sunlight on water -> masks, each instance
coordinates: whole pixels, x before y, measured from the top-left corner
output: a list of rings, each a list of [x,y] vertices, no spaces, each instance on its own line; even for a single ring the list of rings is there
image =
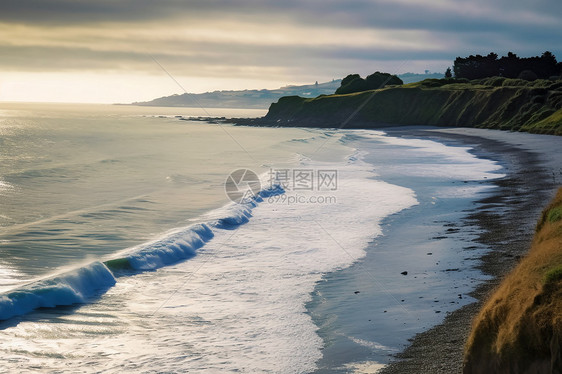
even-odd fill
[[[290,128],[253,128],[211,124],[178,118],[202,115],[198,109],[109,106],[9,104],[0,123],[7,124],[0,134],[0,255],[0,319],[1,371],[116,372],[128,371],[261,372],[303,373],[315,370],[325,347],[307,306],[317,285],[325,280],[325,274],[347,268],[363,258],[370,243],[383,234],[383,219],[420,204],[416,190],[406,186],[413,177],[439,181],[438,188],[430,191],[432,202],[471,197],[485,189],[477,184],[453,190],[450,185],[460,180],[475,181],[497,177],[498,164],[471,156],[466,147],[447,147],[435,142],[397,139],[376,131],[342,131]],[[224,184],[231,172],[245,167],[260,175],[260,193],[239,205],[229,201]],[[396,351],[397,347],[388,343],[389,326],[379,326],[382,335],[368,338],[350,335],[345,338],[380,355]],[[378,272],[362,281],[378,291],[377,299],[396,309],[406,309],[388,290],[395,285],[382,282]],[[228,110],[216,115],[241,116],[261,115],[255,111]],[[333,297],[354,293],[356,284],[342,284]],[[395,273],[401,259],[392,259],[383,264]],[[357,149],[358,139],[370,141],[368,150]],[[377,173],[377,169],[400,183],[390,184]],[[359,369],[364,372],[380,366],[374,361]],[[319,303],[327,303],[328,295],[321,295]],[[401,283],[401,292],[413,287]],[[275,183],[269,180],[275,170]]]
[[[0,219],[4,258],[19,270],[32,276],[45,274],[60,266],[84,259],[89,255],[102,256],[143,242],[171,228],[181,226],[203,212],[222,205],[227,201],[223,185],[226,178],[231,171],[242,167],[264,172],[273,165],[292,165],[298,155],[315,142],[325,141],[326,135],[298,129],[285,130],[260,128],[252,129],[229,126],[221,127],[200,122],[180,121],[175,115],[189,116],[201,114],[199,109],[181,108],[156,108],[92,105],[11,104],[9,121],[15,124],[1,137],[2,149],[0,156]],[[258,115],[261,111],[220,110],[219,115]],[[342,157],[344,148],[329,140],[331,157]],[[292,139],[308,139],[305,144]]]

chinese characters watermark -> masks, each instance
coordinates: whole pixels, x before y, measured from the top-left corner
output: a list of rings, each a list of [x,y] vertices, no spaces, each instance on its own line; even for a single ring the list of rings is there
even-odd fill
[[[242,204],[255,200],[262,195],[264,201],[270,204],[336,204],[338,199],[333,195],[327,196],[326,192],[338,190],[338,171],[334,169],[291,168],[269,169],[267,181],[268,185],[266,190],[262,193],[262,185],[257,174],[250,169],[239,169],[232,172],[225,181],[225,192],[231,201]]]
[[[302,169],[270,169],[269,174],[269,183],[271,189],[274,185],[278,185],[286,191],[336,191],[338,187],[338,174],[337,170],[331,169]]]

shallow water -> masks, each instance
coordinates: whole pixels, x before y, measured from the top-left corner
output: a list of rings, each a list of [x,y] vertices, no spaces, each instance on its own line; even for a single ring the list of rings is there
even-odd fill
[[[408,217],[408,211],[439,216],[453,207],[451,215],[435,219],[457,220],[457,211],[485,190],[477,182],[497,176],[498,165],[471,156],[466,148],[448,147],[435,142],[397,139],[375,131],[332,131],[317,129],[247,128],[181,120],[175,116],[204,115],[188,108],[154,108],[4,104],[0,120],[0,291],[0,315],[13,317],[1,323],[2,370],[107,371],[283,372],[290,373],[310,372],[323,365],[322,351],[347,329],[340,301],[353,290],[370,286],[393,283],[393,287],[371,287],[371,299],[386,308],[402,308],[396,301],[397,295],[416,293],[407,282],[396,282],[394,269],[413,261],[397,249],[404,238],[392,236],[392,217]],[[398,349],[410,330],[401,327],[402,334],[394,334],[395,323],[380,318],[367,335],[365,330],[346,339],[376,352],[373,362],[384,362],[387,353]],[[244,167],[260,175],[263,194],[241,205],[229,202],[223,183],[231,172]],[[369,270],[370,277],[336,277],[345,269],[364,258],[381,268]],[[306,308],[321,300],[331,321],[327,326]],[[213,116],[251,116],[263,113],[247,112],[226,113],[210,111]],[[380,257],[370,255],[373,240],[385,246]],[[422,279],[443,282],[441,277],[428,275]],[[31,311],[31,306],[59,306]],[[330,283],[329,294],[318,285]],[[428,246],[435,242],[429,234],[425,239]],[[274,170],[277,185],[269,181]],[[335,361],[334,367],[351,360]]]
[[[491,161],[478,159],[469,152],[471,148],[460,146],[446,146],[432,141],[389,137],[356,131],[356,146],[369,152],[363,159],[373,165],[379,177],[387,182],[409,188],[415,192],[417,204],[399,213],[385,218],[382,223],[383,235],[373,240],[368,247],[366,256],[359,262],[348,268],[326,275],[323,282],[319,283],[308,306],[315,323],[320,327],[319,334],[327,341],[317,373],[372,372],[405,348],[409,338],[441,322],[448,313],[474,301],[468,294],[486,277],[476,269],[480,257],[488,249],[475,242],[481,230],[466,221],[468,212],[475,207],[474,202],[492,191],[489,180],[502,176],[500,166]]]

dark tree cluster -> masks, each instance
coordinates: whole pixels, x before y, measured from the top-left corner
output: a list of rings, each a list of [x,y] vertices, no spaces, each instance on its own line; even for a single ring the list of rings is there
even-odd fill
[[[509,78],[517,78],[529,80],[540,79],[547,79],[553,76],[559,76],[562,72],[562,63],[558,63],[555,56],[551,52],[547,51],[540,56],[525,58],[521,58],[511,52],[499,59],[497,54],[492,52],[486,56],[478,55],[471,55],[465,58],[457,57],[454,62],[453,70],[456,78],[465,78],[470,80],[497,76]]]
[[[383,88],[387,85],[402,85],[403,81],[395,75],[393,75],[386,73],[382,73],[377,71],[364,79],[358,74],[350,74],[342,80],[340,87],[336,90],[335,94],[345,94],[370,90]]]

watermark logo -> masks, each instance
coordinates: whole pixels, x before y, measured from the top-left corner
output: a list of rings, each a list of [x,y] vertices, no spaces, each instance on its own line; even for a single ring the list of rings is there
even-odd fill
[[[270,169],[269,174],[269,182],[271,187],[275,184],[279,185],[286,191],[336,191],[338,188],[338,174],[337,170],[331,169]]]
[[[296,168],[292,169],[269,169],[268,188],[272,191],[279,191],[278,188],[281,187],[281,192],[276,192],[268,196],[265,201],[270,204],[284,204],[288,205],[301,204],[337,204],[337,198],[333,195],[326,195],[326,192],[335,192],[338,188],[338,171],[334,169],[313,169]],[[255,200],[258,196],[262,187],[259,178],[256,173],[249,169],[239,169],[232,172],[227,178],[225,182],[225,192],[231,201],[242,204]]]
[[[255,199],[261,190],[261,185],[258,176],[252,171],[248,169],[239,169],[232,172],[227,178],[225,182],[225,191],[230,200],[237,203],[244,203]]]

